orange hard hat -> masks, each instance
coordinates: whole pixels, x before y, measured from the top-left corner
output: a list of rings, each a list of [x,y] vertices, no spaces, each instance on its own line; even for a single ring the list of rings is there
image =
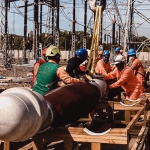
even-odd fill
[[[123,53],[123,49],[121,49],[120,52]]]
[[[101,55],[103,54],[103,51],[99,51],[98,54]]]
[[[42,54],[45,55],[46,55],[46,52],[47,48],[46,48],[42,50]]]

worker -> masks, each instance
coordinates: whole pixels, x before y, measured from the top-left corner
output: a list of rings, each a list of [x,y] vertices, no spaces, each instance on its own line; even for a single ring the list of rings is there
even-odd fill
[[[96,59],[95,66],[96,67],[99,60],[101,60],[103,55],[103,50],[100,50],[98,53],[98,55]]]
[[[142,85],[142,90],[141,88],[142,92],[141,90],[142,94],[144,91],[145,75],[144,72],[144,68],[140,60],[136,57],[136,53],[135,49],[131,48],[131,50],[130,48],[128,52],[129,62],[130,60],[132,64],[131,65],[132,70],[133,70],[135,76],[136,76],[138,80]]]
[[[120,49],[120,54],[123,55],[123,49]]]
[[[78,49],[75,53],[75,57],[72,57],[72,58],[68,60],[68,63],[66,67],[66,71],[70,76],[75,78],[79,78],[79,76],[81,72],[79,68],[80,64],[82,64],[86,59],[87,61],[88,54],[87,50],[83,48]]]
[[[95,69],[95,74],[104,75],[108,74],[109,73],[113,70],[114,70],[115,66],[111,66],[109,61],[110,53],[108,50],[104,50],[102,59],[98,61],[97,65]],[[121,87],[121,86],[115,89],[110,89],[107,95],[108,99],[111,99],[120,94],[121,94],[122,91],[123,93],[123,89]],[[106,80],[106,83],[109,85],[117,81],[117,80],[115,77],[114,79],[110,79]]]
[[[37,61],[34,65],[34,68],[32,72],[33,73],[32,80],[30,86],[30,88],[33,88],[33,86],[36,80],[37,73],[39,66],[46,62],[46,58],[45,55],[46,57],[46,52],[47,48],[43,49],[45,50],[42,50],[42,58]]]
[[[99,74],[104,75],[112,71],[112,69],[109,62],[110,52],[108,50],[104,50],[103,54],[102,55],[102,59],[98,61],[95,69],[95,74]]]
[[[116,78],[117,78],[117,81],[116,82],[109,85],[109,89],[113,89],[121,86],[124,90],[126,94],[126,98],[129,100],[137,100],[139,97],[141,93],[140,91],[141,87],[141,83],[138,81],[133,72],[131,68],[129,67],[125,67],[124,58],[122,55],[118,55],[115,59],[115,63],[114,63],[116,66],[116,68],[111,72],[106,75],[104,75],[105,80]]]
[[[115,56],[119,55],[120,53],[120,49],[121,51],[120,47],[116,47],[115,50]]]
[[[59,63],[60,59],[60,50],[55,46],[51,46],[47,48],[46,53],[46,62],[39,67],[37,75],[35,84],[34,85],[32,90],[37,92],[42,95],[43,95],[52,90],[56,88],[59,80],[60,79],[66,84],[74,83],[78,82],[82,82],[78,79],[70,77],[66,71],[65,72],[64,67],[60,67]]]

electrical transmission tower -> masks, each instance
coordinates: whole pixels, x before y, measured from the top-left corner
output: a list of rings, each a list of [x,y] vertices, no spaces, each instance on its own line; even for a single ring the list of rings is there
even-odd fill
[[[0,13],[1,13],[0,16],[1,21],[0,22],[1,23],[0,28],[0,46],[1,52],[2,56],[1,54],[2,58],[0,58],[4,60],[0,62],[4,63],[2,65],[6,64],[6,51],[7,39],[7,35],[5,33],[5,24],[6,22],[5,17],[7,9],[6,6],[6,1],[5,0],[1,0]]]

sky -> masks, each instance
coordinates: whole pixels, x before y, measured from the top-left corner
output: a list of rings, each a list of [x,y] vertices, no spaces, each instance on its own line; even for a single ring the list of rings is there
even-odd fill
[[[9,33],[14,33],[19,35],[23,35],[24,20],[23,16],[24,12],[24,8],[18,8],[18,6],[20,6],[24,5],[24,1],[16,1],[15,3],[11,3],[11,6],[9,12],[9,18],[8,22],[9,28]],[[62,6],[60,9],[60,30],[64,30],[71,31],[72,29],[72,21],[71,23],[72,17],[72,11],[73,3],[72,5],[73,0],[60,0],[60,5]],[[143,36],[150,37],[150,28],[149,23],[135,13],[134,16],[134,25],[138,28],[136,28],[138,36]],[[103,12],[103,28],[105,28],[108,35],[111,31],[111,27],[113,16],[115,15],[115,11],[112,7],[111,0],[107,0],[108,10]],[[82,0],[76,0],[76,21],[80,24],[76,24],[76,28],[77,32],[78,30],[83,31],[84,29],[83,25],[84,23],[84,1]],[[135,0],[135,8],[144,15],[148,18],[150,18],[150,12],[148,9],[150,5],[150,1],[148,0]],[[124,24],[125,24],[126,12],[127,4],[127,0],[116,0],[118,3],[119,9],[123,23]],[[28,31],[33,31],[33,6],[29,6],[31,7],[28,7],[28,27],[27,25]],[[48,8],[45,5],[43,8],[43,23],[46,24]],[[90,19],[93,13],[92,12],[88,6],[87,15],[87,24],[91,23],[92,25],[93,23],[93,19],[89,22]],[[42,32],[46,33],[46,30],[44,26]],[[28,4],[33,3],[33,0],[29,0]],[[109,26],[108,28],[106,27]]]

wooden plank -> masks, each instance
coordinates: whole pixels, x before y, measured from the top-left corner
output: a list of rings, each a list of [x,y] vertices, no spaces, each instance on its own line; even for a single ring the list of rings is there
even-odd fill
[[[118,103],[116,102],[114,102],[114,110],[129,110],[127,111],[132,110],[139,110],[143,108],[143,106],[136,104],[137,105],[130,107],[131,106],[127,106],[129,107],[121,105],[118,101]]]
[[[125,120],[126,122],[130,122],[131,111],[130,110],[126,110],[125,113]]]
[[[143,106],[143,108],[139,110],[136,114],[132,119],[129,124],[128,124],[126,128],[127,130],[127,131],[131,129],[134,125],[137,120],[138,120],[140,116],[143,112],[145,110],[145,106],[147,105]]]
[[[73,141],[69,141],[65,140],[64,143],[64,150],[72,150],[73,148]]]
[[[69,141],[84,142],[94,142],[105,143],[122,144],[127,144],[127,140],[126,136],[128,131],[121,128],[113,129],[108,133],[106,135],[100,136],[93,136],[86,134],[83,130],[83,128],[72,128],[68,127],[70,128],[56,128],[53,130],[49,132],[48,131],[44,133],[38,134],[34,137],[34,139],[38,138],[42,138],[52,140],[65,140]]]
[[[143,134],[142,139],[140,143],[140,145],[139,145],[137,150],[142,150],[144,145],[145,140],[149,129],[147,126]]]
[[[10,150],[10,142],[8,141],[4,141],[4,150]]]
[[[141,138],[144,143],[144,141],[148,131],[148,127],[144,126],[143,125],[137,137],[135,142],[132,147],[131,150],[136,150],[140,144],[141,142]],[[140,149],[139,148],[139,150],[140,150]]]
[[[43,150],[43,141],[42,143],[43,139],[34,139],[33,143],[32,141],[33,150]]]
[[[32,142],[28,144],[17,150],[28,150],[32,148],[33,148],[33,142]]]
[[[102,150],[101,143],[91,143],[91,150]]]

